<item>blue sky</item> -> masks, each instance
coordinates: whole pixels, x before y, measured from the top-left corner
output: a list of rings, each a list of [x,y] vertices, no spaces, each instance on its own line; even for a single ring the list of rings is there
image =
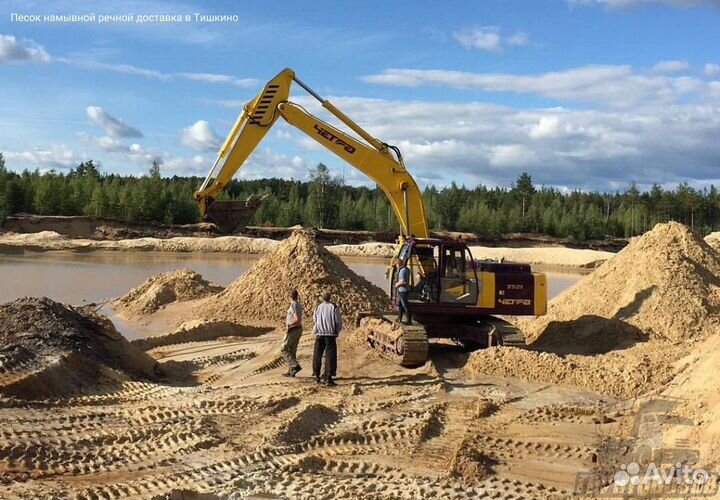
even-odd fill
[[[158,158],[164,175],[205,174],[242,105],[282,68],[293,67],[297,75],[379,138],[402,148],[408,167],[422,184],[508,185],[521,171],[529,171],[537,183],[573,189],[624,189],[632,180],[645,187],[655,182],[669,186],[685,180],[698,187],[720,182],[720,2],[706,0],[524,0],[434,1],[198,2],[143,0],[109,2],[9,0],[0,9],[0,146],[9,167],[65,170],[88,158],[100,161],[105,171],[141,174]],[[291,127],[278,123],[238,175],[243,178],[276,176],[306,179],[308,170],[321,160],[354,185],[368,180]],[[171,23],[97,22],[100,15],[189,15],[191,22]],[[43,15],[96,15],[95,22],[42,22]],[[238,22],[196,22],[194,14],[237,15]],[[292,99],[330,119],[296,86]],[[40,15],[41,22],[20,21],[11,14]]]

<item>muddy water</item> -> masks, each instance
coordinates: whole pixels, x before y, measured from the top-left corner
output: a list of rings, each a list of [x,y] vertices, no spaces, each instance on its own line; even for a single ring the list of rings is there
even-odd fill
[[[65,252],[54,252],[41,254],[9,255],[0,255],[0,304],[24,296],[46,296],[63,303],[80,304],[87,302],[101,302],[121,295],[154,274],[183,267],[187,267],[198,272],[208,280],[225,285],[249,268],[261,256],[237,254],[184,254],[141,252],[96,252],[84,254]],[[385,259],[343,258],[349,267],[383,289],[387,288],[384,274],[386,266]],[[548,272],[549,294],[552,297],[577,281],[582,275]]]

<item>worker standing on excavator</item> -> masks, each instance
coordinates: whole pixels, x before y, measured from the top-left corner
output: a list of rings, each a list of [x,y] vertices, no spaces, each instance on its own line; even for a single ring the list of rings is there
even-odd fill
[[[410,271],[404,261],[398,260],[396,265],[398,270],[398,280],[395,286],[396,286],[398,299],[398,322],[402,323],[404,312],[408,321],[405,323],[409,325],[412,323],[412,317],[409,302],[409,287]]]

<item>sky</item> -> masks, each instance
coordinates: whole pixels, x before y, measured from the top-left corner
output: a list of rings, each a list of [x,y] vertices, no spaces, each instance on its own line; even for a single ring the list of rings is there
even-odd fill
[[[669,188],[684,180],[699,188],[720,184],[720,0],[431,0],[201,1],[119,0],[115,2],[6,0],[0,4],[0,149],[9,168],[66,171],[87,159],[100,162],[103,171],[142,176],[157,159],[163,175],[206,175],[243,104],[252,99],[269,79],[286,67],[294,68],[297,76],[379,139],[401,148],[408,168],[421,185],[508,186],[525,170],[537,184],[569,190],[624,190],[633,182],[646,189],[655,182]],[[269,177],[307,179],[309,171],[320,161],[352,185],[371,185],[364,175],[327,152],[297,129],[279,121],[236,175],[242,179]],[[335,120],[297,85],[290,98],[332,124]]]

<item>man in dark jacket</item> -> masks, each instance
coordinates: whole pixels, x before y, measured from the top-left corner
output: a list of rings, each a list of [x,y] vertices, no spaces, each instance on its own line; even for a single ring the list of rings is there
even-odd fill
[[[331,302],[331,294],[327,291],[323,296],[323,302],[314,310],[314,323],[313,332],[316,336],[315,340],[313,360],[313,375],[318,383],[322,382],[329,386],[337,385],[334,380],[337,369],[337,350],[336,339],[342,328],[342,322],[340,309],[335,304]],[[321,377],[321,372],[323,355],[325,359],[325,366]]]

